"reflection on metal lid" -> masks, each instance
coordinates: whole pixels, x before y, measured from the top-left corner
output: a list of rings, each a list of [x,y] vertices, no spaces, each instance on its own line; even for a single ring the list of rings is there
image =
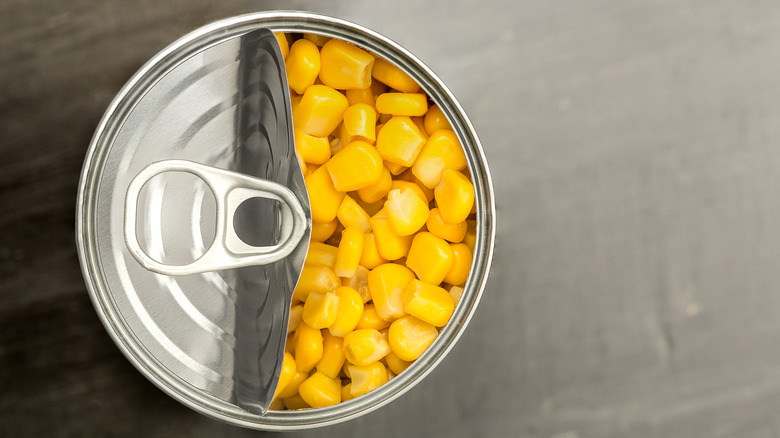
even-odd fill
[[[138,86],[132,108],[118,122],[116,134],[103,145],[107,157],[96,196],[100,234],[96,244],[108,289],[128,328],[154,359],[186,383],[247,410],[262,414],[271,402],[283,355],[290,300],[302,266],[309,240],[310,214],[301,171],[295,156],[286,80],[277,41],[270,31],[263,29],[222,41],[205,43],[200,49],[159,69]],[[263,266],[273,260],[239,238],[233,224],[241,224],[243,235],[254,233],[255,240],[269,241],[283,229],[285,240],[278,245],[288,257]],[[243,201],[264,194],[285,201],[262,208],[238,208]],[[129,207],[127,246],[122,235],[125,204]],[[191,172],[201,180],[181,182],[181,172]],[[145,177],[130,184],[137,175]],[[295,204],[293,211],[285,206]],[[234,221],[234,213],[242,216]]]

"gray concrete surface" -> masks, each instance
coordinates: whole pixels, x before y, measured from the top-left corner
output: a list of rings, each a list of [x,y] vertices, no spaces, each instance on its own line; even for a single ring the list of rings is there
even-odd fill
[[[306,9],[345,18],[373,28],[406,46],[439,74],[463,104],[480,135],[493,171],[498,201],[499,237],[488,291],[466,334],[445,362],[418,387],[384,409],[342,425],[287,436],[347,437],[384,436],[506,437],[780,437],[780,153],[780,3],[766,0],[744,1],[457,1],[331,2],[273,1],[99,1],[3,0],[0,9],[0,436],[259,436],[206,418],[176,403],[149,383],[123,358],[100,325],[81,278],[72,237],[78,173],[91,135],[114,93],[148,58],[184,33],[217,18],[263,9]]]

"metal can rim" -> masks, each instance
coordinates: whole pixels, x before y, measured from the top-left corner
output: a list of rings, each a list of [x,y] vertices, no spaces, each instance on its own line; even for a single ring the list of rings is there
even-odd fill
[[[217,21],[195,30],[176,41],[157,54],[132,77],[113,100],[98,126],[89,146],[80,177],[76,215],[76,243],[82,270],[91,299],[104,326],[124,355],[147,378],[166,393],[187,406],[210,417],[236,425],[255,429],[280,431],[306,429],[335,424],[366,414],[396,399],[417,384],[438,365],[454,346],[472,317],[484,290],[492,260],[495,238],[495,208],[494,191],[486,157],[475,131],[465,112],[453,95],[431,69],[397,43],[367,28],[341,19],[301,11],[273,11],[241,15]],[[141,86],[156,71],[164,69],[209,45],[263,27],[278,32],[303,32],[316,33],[349,41],[390,61],[418,82],[449,120],[465,151],[476,195],[478,229],[471,271],[461,299],[450,321],[427,351],[404,372],[387,384],[359,398],[329,407],[296,411],[269,412],[263,417],[242,410],[185,383],[165,369],[151,356],[123,323],[115,304],[101,277],[100,261],[95,250],[94,203],[96,188],[101,176],[103,160],[110,145],[111,135],[131,109],[133,101],[143,90]]]

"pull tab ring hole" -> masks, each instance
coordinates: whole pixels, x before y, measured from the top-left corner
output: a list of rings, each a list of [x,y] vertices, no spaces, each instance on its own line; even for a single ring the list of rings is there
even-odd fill
[[[150,258],[158,262],[173,265],[184,265],[192,263],[203,255],[213,242],[216,234],[216,220],[217,210],[215,197],[209,186],[199,177],[189,172],[177,171],[166,171],[152,177],[144,184],[139,193],[136,215],[136,231],[140,247]]]
[[[233,218],[233,226],[236,236],[248,245],[256,247],[276,246],[281,241],[281,225],[282,221],[281,210],[282,205],[278,200],[261,197],[253,197],[243,201],[236,209]]]

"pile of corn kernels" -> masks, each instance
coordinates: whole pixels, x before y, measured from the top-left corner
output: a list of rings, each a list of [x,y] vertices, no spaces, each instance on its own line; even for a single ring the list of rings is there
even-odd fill
[[[380,386],[402,372],[431,345],[450,318],[469,274],[475,240],[474,189],[468,176],[466,156],[440,108],[429,105],[428,97],[415,81],[391,63],[347,42],[311,34],[277,34],[285,61],[291,96],[295,143],[310,200],[313,223],[309,252],[293,297],[285,356],[272,410],[326,407],[358,397]]]

